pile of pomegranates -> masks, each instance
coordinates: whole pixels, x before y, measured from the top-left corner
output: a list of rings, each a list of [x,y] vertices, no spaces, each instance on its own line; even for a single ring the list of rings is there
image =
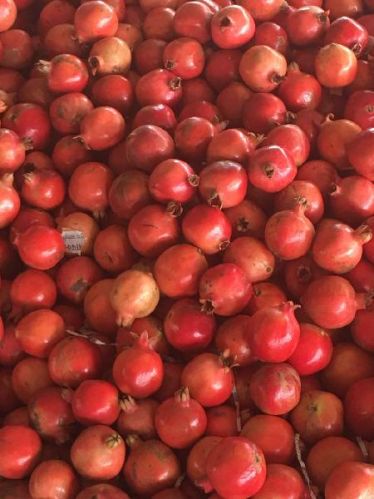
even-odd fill
[[[0,499],[374,499],[374,0],[0,0]]]

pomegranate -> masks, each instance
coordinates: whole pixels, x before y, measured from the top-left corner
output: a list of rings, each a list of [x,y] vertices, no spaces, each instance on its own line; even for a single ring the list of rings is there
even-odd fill
[[[369,241],[373,235],[370,228],[364,224],[354,231],[351,227],[336,220],[332,219],[324,219],[319,226],[313,244],[312,253],[315,261],[320,267],[330,272],[341,274],[348,272],[354,268],[358,264],[362,257],[363,249],[363,245]]]
[[[153,312],[157,305],[159,300],[159,290],[156,282],[151,274],[138,270],[128,270],[119,275],[114,282],[110,296],[110,302],[117,315],[117,324],[124,326],[129,326],[137,318],[146,316]]]
[[[250,158],[248,166],[248,173],[249,181],[256,187],[266,192],[274,193],[280,191],[293,181],[297,172],[296,165],[293,158],[282,148],[276,145],[258,148]]]
[[[306,290],[301,297],[301,302],[304,310],[316,324],[324,328],[334,329],[346,326],[352,322],[358,308],[362,308],[360,301],[357,301],[354,289],[347,280],[339,276],[328,275],[319,278],[310,283]]]
[[[261,489],[265,481],[266,467],[265,459],[262,450],[255,444],[244,437],[225,437],[211,451],[208,456],[206,464],[206,468],[208,479],[212,486],[220,495],[227,496],[234,494],[239,497],[253,496]]]
[[[203,309],[209,313],[215,312],[217,315],[230,316],[240,312],[248,303],[252,295],[252,286],[245,273],[239,266],[231,263],[223,263],[210,268],[202,275],[199,286],[199,294]]]
[[[370,159],[374,146],[374,127],[360,132],[348,145],[347,150],[348,160],[358,174],[367,178],[371,181],[374,181],[374,172],[372,163]]]
[[[300,326],[294,315],[294,311],[295,305],[291,302],[286,302],[277,307],[266,307],[257,311],[250,319],[247,338],[251,349],[252,355],[263,362],[285,362],[294,352],[299,342],[300,334]]]
[[[293,260],[302,257],[308,252],[315,234],[314,228],[311,222],[305,215],[305,207],[299,204],[292,210],[286,210],[278,212],[271,216],[266,225],[265,230],[265,240],[268,247],[275,255],[284,260]]]
[[[270,47],[263,45],[257,45],[248,49],[243,55],[240,62],[239,71],[244,82],[248,85],[251,90],[258,92],[270,92],[277,87],[286,73],[287,69],[287,63],[285,57],[280,53]]]
[[[324,46],[319,51],[315,60],[315,66],[316,76],[319,82],[324,86],[328,88],[339,88],[344,87],[352,83],[356,77],[357,69],[357,60],[353,51],[343,45],[334,42]]]

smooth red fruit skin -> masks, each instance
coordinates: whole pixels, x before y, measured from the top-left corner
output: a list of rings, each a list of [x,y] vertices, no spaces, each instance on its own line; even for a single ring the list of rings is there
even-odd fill
[[[25,356],[18,341],[15,335],[15,325],[9,325],[5,327],[2,325],[4,329],[0,342],[0,365],[6,367],[13,367]]]
[[[245,273],[239,266],[229,263],[223,263],[210,268],[202,275],[199,286],[199,297],[204,309],[209,312],[213,312],[222,316],[230,316],[239,313],[248,303],[252,295],[252,286]]]
[[[165,48],[163,52],[163,60],[165,68],[168,69],[184,80],[191,79],[199,76],[203,72],[205,61],[205,55],[202,47],[200,43],[192,38],[185,37],[181,37],[170,42]]]
[[[2,118],[2,126],[10,129],[16,133],[22,141],[23,140],[30,148],[38,150],[44,149],[47,145],[50,139],[51,125],[47,112],[40,106],[32,103],[19,103],[9,108]]]
[[[223,405],[211,408],[207,410],[207,416],[208,422],[207,424],[206,435],[217,437],[223,437],[234,436],[238,434],[236,412],[234,408],[229,405]]]
[[[32,497],[42,497],[50,495],[59,499],[71,499],[77,495],[79,488],[79,484],[78,479],[70,465],[62,460],[49,459],[41,463],[36,467],[31,475],[29,483],[29,490]]]
[[[186,364],[182,373],[181,385],[187,387],[192,397],[200,403],[204,407],[211,407],[223,404],[231,395],[234,384],[234,379],[231,369],[225,365],[224,358],[211,353],[203,353],[195,357],[190,362]]]
[[[128,113],[131,109],[134,99],[134,92],[131,84],[129,80],[121,75],[111,74],[102,77],[93,84],[91,91],[93,102],[99,106],[109,106],[114,108],[123,114]]]
[[[291,44],[298,46],[306,46],[316,44],[318,44],[330,26],[329,13],[324,11],[322,8],[314,6],[305,6],[291,12],[287,20],[287,31]]]
[[[177,298],[185,296],[192,296],[197,293],[199,281],[202,275],[207,269],[208,265],[206,259],[201,250],[189,244],[179,244],[169,248],[162,253],[157,259],[154,266],[154,276],[161,292],[167,296],[173,298]]]
[[[80,423],[88,425],[95,424],[103,424],[110,425],[114,423],[118,417],[120,410],[118,399],[118,391],[114,385],[104,380],[87,380],[82,382],[73,394],[72,401],[72,409],[74,416]]]
[[[178,242],[180,229],[177,218],[167,209],[163,205],[157,204],[150,204],[137,212],[131,219],[128,226],[128,235],[130,243],[135,250],[143,256],[150,258],[158,257],[161,253],[171,246]]]
[[[55,346],[50,354],[48,361],[48,367],[51,378],[58,385],[76,388],[80,383],[86,379],[96,378],[101,374],[102,366],[102,358],[99,347],[83,338],[75,337],[67,337],[59,342]]]
[[[135,439],[130,454],[123,469],[123,474],[126,482],[132,491],[143,496],[149,497],[154,494],[174,484],[181,472],[179,461],[173,451],[163,443],[156,439],[148,440],[145,442]],[[145,466],[147,469],[147,474],[142,473]]]
[[[189,299],[184,299],[175,302],[170,309],[164,321],[164,329],[166,338],[171,345],[176,349],[183,352],[190,351],[200,351],[206,348],[211,342],[213,338],[216,326],[216,322],[214,316],[202,312],[199,304],[193,300]]]
[[[74,55],[70,54],[63,54],[54,57],[48,64],[43,61],[39,62],[41,66],[42,71],[46,71],[49,90],[55,93],[80,92],[87,86],[89,76],[87,68],[83,61]]]
[[[281,80],[285,76],[287,69],[287,61],[283,55],[270,47],[263,45],[257,45],[248,49],[242,56],[239,67],[240,76],[250,89],[256,92],[271,92],[278,86]]]
[[[110,480],[119,474],[123,465],[125,460],[126,450],[125,444],[121,436],[110,427],[105,425],[95,425],[83,430],[78,436],[71,447],[70,456],[73,465],[79,474],[89,479],[96,480]]]
[[[200,194],[210,205],[222,208],[229,208],[237,205],[245,199],[247,188],[247,176],[243,167],[238,163],[226,160],[222,160],[211,163],[200,171],[199,189]]]
[[[267,468],[267,474],[265,482],[263,486],[258,493],[254,495],[254,499],[273,499],[275,490],[278,495],[279,499],[298,499],[304,497],[307,492],[306,486],[299,472],[292,467],[281,464],[270,464]]]
[[[56,286],[54,281],[47,273],[37,270],[29,269],[19,274],[13,281],[10,290],[10,295],[13,306],[19,307],[24,311],[30,311],[42,308],[52,308],[56,302],[57,292]]]
[[[327,332],[321,328],[312,324],[302,323],[300,325],[300,338],[297,346],[292,355],[289,357],[288,362],[296,369],[300,376],[305,376],[317,373],[326,367],[330,362],[333,351],[333,346],[331,338]]]
[[[159,104],[166,104],[173,108],[180,100],[182,96],[182,91],[181,78],[166,69],[155,69],[140,77],[135,87],[136,98],[140,106]]]
[[[56,229],[44,225],[34,224],[25,231],[20,234],[17,241],[15,241],[21,260],[27,265],[38,270],[48,270],[55,266],[63,258],[65,250],[64,242],[62,236]]]
[[[105,279],[97,282],[90,287],[84,299],[84,313],[89,325],[97,332],[112,336],[116,333],[117,329],[115,312],[111,306],[109,298],[109,295],[114,283],[114,279]]]
[[[263,282],[261,283],[256,283],[253,287],[253,296],[250,301],[246,310],[250,315],[254,314],[258,311],[264,308],[271,307],[276,307],[281,305],[288,300],[287,299],[286,295],[280,287],[270,282]]]
[[[351,325],[351,333],[355,342],[361,347],[370,352],[374,353],[374,310],[359,310],[357,313],[355,318]]]
[[[225,159],[240,163],[245,163],[246,161],[253,152],[256,146],[256,138],[254,135],[248,134],[241,130],[232,128],[224,130],[214,137],[213,138],[208,147],[207,154],[207,160],[209,163],[215,161],[225,160]]]
[[[177,123],[174,111],[172,110],[170,106],[162,104],[155,104],[153,105],[145,106],[140,109],[139,110],[134,117],[133,126],[136,128],[143,125],[155,125],[166,130],[166,131],[171,132],[173,131]]]
[[[250,282],[253,283],[264,281],[270,278],[275,268],[275,261],[274,256],[260,240],[250,237],[239,237],[234,240],[224,252],[223,261],[225,263],[232,263],[238,265],[245,273]]]
[[[189,478],[192,482],[207,492],[212,490],[212,488],[208,481],[206,473],[206,461],[208,456],[211,451],[222,439],[218,436],[205,436],[195,444],[189,452],[186,465],[186,471]]]
[[[358,174],[367,178],[371,181],[374,181],[374,167],[372,161],[374,146],[374,128],[370,128],[363,131],[354,138],[347,148],[348,160]]]
[[[16,171],[23,163],[25,159],[25,153],[26,155],[25,147],[21,140],[16,133],[11,130],[4,128],[0,128],[0,150],[1,154],[0,165],[0,170],[4,172],[8,172],[10,173]]]
[[[66,187],[64,180],[60,174],[54,170],[51,169],[35,170],[32,165],[29,170],[26,166],[21,189],[21,194],[24,201],[30,205],[41,209],[50,210],[59,206],[64,200]]]
[[[329,392],[318,390],[312,390],[302,394],[300,401],[296,408],[290,413],[290,421],[295,429],[306,443],[312,444],[321,439],[328,436],[337,436],[342,434],[344,425],[343,414],[343,405],[340,399],[335,395]]]
[[[351,227],[336,220],[326,218],[320,223],[314,239],[312,250],[313,257],[316,263],[322,268],[328,271],[338,274],[343,274],[355,268],[361,259],[363,252],[363,245],[371,239],[373,235],[370,229],[367,225],[363,225],[354,231]]]
[[[374,114],[373,110],[374,100],[374,92],[370,90],[366,90],[366,85],[365,89],[357,91],[351,94],[347,100],[344,112],[344,117],[356,123],[364,130],[374,127]]]
[[[39,390],[53,384],[49,375],[47,361],[33,357],[27,357],[20,360],[13,368],[11,381],[12,387],[18,399],[27,404]]]
[[[130,244],[126,228],[121,225],[113,224],[100,231],[96,237],[94,245],[94,256],[99,266],[108,272],[115,273],[119,273],[124,271],[131,267],[136,261],[136,256]]]
[[[294,315],[295,305],[291,302],[287,302],[277,307],[267,307],[258,311],[252,316],[250,321],[248,339],[253,356],[263,362],[285,362],[292,354],[295,350],[298,344],[300,336],[300,326]]]
[[[175,150],[175,145],[171,136],[166,130],[154,125],[143,125],[133,130],[126,139],[126,159],[130,167],[140,169],[150,174],[158,164],[163,161],[173,157]]]
[[[326,45],[320,49],[315,60],[315,70],[318,81],[324,86],[328,88],[339,88],[344,87],[350,84],[354,81],[357,71],[357,60],[353,51],[343,45],[336,43],[332,43],[327,45]]]
[[[311,182],[302,180],[295,180],[282,191],[275,196],[274,201],[274,208],[276,211],[291,210],[295,208],[300,202],[305,208],[304,215],[314,224],[318,223],[324,214],[324,201],[321,192],[315,184]]]
[[[283,189],[293,181],[297,173],[297,169],[294,161],[284,149],[278,146],[267,146],[256,150],[249,160],[248,169],[248,175],[250,183],[256,187],[266,192],[272,193],[281,191]]]
[[[285,56],[289,48],[288,38],[287,33],[282,27],[274,22],[268,22],[270,21],[259,24],[256,28],[255,35],[255,45],[266,45],[283,54]]]
[[[293,367],[286,363],[268,364],[261,367],[254,373],[250,380],[249,391],[251,397],[258,408],[263,412],[270,415],[282,415],[292,410],[299,403],[301,383],[299,375]]]
[[[21,200],[17,192],[13,186],[13,174],[8,173],[0,177],[0,193],[1,197],[0,202],[0,230],[6,227],[15,220],[19,212]]]
[[[252,39],[255,33],[255,23],[248,11],[239,5],[230,5],[225,7],[213,16],[211,26],[212,40],[219,48],[228,49],[237,48],[242,46]]]
[[[103,37],[114,36],[118,28],[118,18],[113,8],[108,4],[100,0],[94,0],[94,3],[90,2],[85,2],[79,6],[75,13],[74,20],[74,24],[79,42],[82,43],[91,43],[97,39]]]
[[[225,210],[225,214],[231,223],[234,237],[245,236],[251,236],[259,238],[263,237],[265,225],[267,218],[263,210],[252,201],[245,199],[244,201],[235,207]]]
[[[183,449],[188,447],[201,438],[206,429],[207,423],[207,419],[205,411],[199,403],[189,397],[188,390],[182,388],[182,392],[177,392],[174,396],[163,401],[156,410],[155,421],[156,430],[159,437],[165,444],[172,448],[179,449]],[[178,425],[173,424],[176,420],[180,421]]]
[[[17,13],[17,8],[15,3],[11,0],[2,0],[1,5],[1,9],[0,28],[0,32],[6,31],[11,28],[14,23],[16,19]]]
[[[226,351],[229,351],[234,363],[240,366],[245,366],[250,364],[255,360],[247,339],[250,322],[250,317],[246,315],[238,315],[228,319],[221,324],[216,333],[214,338],[217,351],[222,354]]]
[[[207,152],[207,149],[213,137],[216,135],[217,131],[215,127],[210,121],[205,118],[199,117],[191,117],[185,119],[178,123],[175,131],[174,138],[176,147],[181,157],[187,161],[196,162],[202,161],[205,157]]]
[[[175,159],[168,159],[158,164],[154,169],[149,177],[148,188],[153,198],[157,201],[163,203],[173,202],[186,203],[193,197],[198,182],[198,178],[191,166],[187,163],[181,160]]]
[[[374,184],[367,179],[358,175],[352,175],[338,181],[332,188],[329,201],[331,212],[336,218],[354,227],[359,225],[365,219],[374,215]]]
[[[312,110],[318,108],[322,97],[322,91],[321,86],[315,77],[307,73],[301,71],[299,67],[296,63],[291,63],[288,67],[286,78],[279,84],[278,94],[286,106],[290,111],[297,112],[305,109]]]
[[[262,144],[264,146],[277,145],[285,150],[293,159],[297,167],[301,166],[309,157],[310,149],[310,143],[307,136],[303,130],[296,125],[290,124],[292,125],[282,125],[271,130]]]
[[[369,464],[356,462],[352,461],[348,461],[337,466],[333,471],[327,481],[325,489],[325,495],[326,499],[334,499],[335,497],[339,497],[339,499],[349,499],[369,497],[374,494],[374,466]]]
[[[234,81],[225,86],[217,96],[216,103],[224,119],[228,121],[230,126],[241,126],[242,122],[242,116],[243,106],[252,93],[247,86],[240,82]]]
[[[324,44],[334,43],[339,43],[352,49],[356,56],[360,56],[365,49],[368,42],[368,33],[366,28],[353,19],[346,16],[344,16],[337,19],[332,23],[325,36],[324,40]]]
[[[328,275],[319,278],[310,283],[300,300],[304,310],[313,321],[322,328],[335,329],[343,327],[351,323],[355,316],[358,306],[356,300],[356,294],[354,289],[349,282],[349,281],[339,276]]]
[[[360,133],[361,129],[356,123],[343,119],[333,120],[329,115],[321,126],[317,140],[317,147],[320,154],[323,158],[333,164],[339,170],[343,170],[349,167],[349,162],[347,157],[347,153],[349,145]]]
[[[212,449],[208,456],[207,463],[207,475],[209,481],[218,494],[228,497],[247,497],[252,496],[258,492],[265,482],[266,470],[266,465],[263,451],[245,437],[226,437]]]
[[[72,412],[70,403],[65,398],[65,393],[63,388],[53,386],[38,390],[27,406],[31,423],[42,437],[58,444],[63,444],[71,439],[74,428],[75,419]]]
[[[340,181],[336,170],[334,166],[328,162],[323,160],[312,160],[308,161],[298,169],[297,180],[307,181],[315,184],[321,192],[325,199],[331,191],[331,185],[334,183]]]
[[[374,415],[374,377],[359,380],[352,384],[345,396],[344,403],[345,417],[348,427],[354,434],[359,436],[366,440],[370,441],[374,439],[374,428],[372,423]]]
[[[269,219],[265,227],[265,242],[269,249],[279,258],[283,260],[294,260],[307,254],[312,244],[315,233],[314,227],[310,220],[304,215],[305,209],[302,205],[298,205],[292,210],[286,210],[275,213]]]
[[[80,122],[80,133],[77,140],[82,140],[86,148],[96,151],[106,150],[116,145],[124,138],[125,132],[125,120],[119,111],[109,106],[100,106],[87,113]]]
[[[41,358],[47,358],[55,344],[61,340],[65,335],[65,325],[63,320],[59,314],[48,309],[39,309],[31,312],[24,316],[17,324],[15,334],[23,350],[30,355]]]
[[[15,426],[9,425],[3,426],[0,430],[0,443],[2,451],[2,458],[0,461],[0,474],[3,478],[10,479],[19,479],[29,475],[32,470],[38,462],[41,453],[42,445],[40,437],[33,429],[22,426]]]
[[[224,213],[217,208],[199,204],[189,210],[184,217],[182,223],[182,233],[186,240],[198,247],[206,254],[211,255],[217,253],[226,247],[231,237],[231,225]]]
[[[148,176],[143,172],[139,170],[129,170],[116,177],[111,185],[108,196],[110,207],[114,214],[120,218],[126,220],[131,218],[138,211],[146,205],[149,204],[151,198],[148,189]]]
[[[256,444],[263,452],[267,463],[291,464],[295,456],[294,437],[294,430],[288,421],[278,416],[266,415],[263,414],[250,417],[243,427],[240,435],[245,437]]]
[[[69,196],[75,205],[84,210],[92,211],[94,213],[99,213],[104,211],[108,204],[108,195],[113,179],[113,175],[109,168],[104,163],[96,162],[87,162],[79,165],[74,171],[69,181],[68,190]]]
[[[163,365],[160,355],[149,347],[147,343],[147,339],[140,337],[139,342],[132,347],[122,351],[115,359],[112,372],[115,383],[120,391],[136,398],[145,398],[153,394],[160,388],[163,377]]]
[[[352,441],[343,437],[327,437],[318,441],[309,451],[306,462],[309,474],[314,484],[323,489],[327,481],[334,469],[342,463],[349,461],[363,461],[363,454],[359,447]]]
[[[241,104],[241,118],[243,126],[251,133],[266,134],[275,127],[279,125],[283,125],[286,121],[287,117],[287,110],[282,100],[271,93],[258,92],[260,93],[253,93]]]
[[[374,376],[374,366],[372,361],[372,357],[370,354],[353,343],[342,342],[335,345],[331,362],[321,374],[321,379],[324,387],[342,398],[353,383],[362,379]]]

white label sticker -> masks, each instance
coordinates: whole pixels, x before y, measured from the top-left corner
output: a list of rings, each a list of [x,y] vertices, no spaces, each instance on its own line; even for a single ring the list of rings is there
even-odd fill
[[[63,229],[62,232],[62,236],[64,241],[65,247],[65,253],[73,255],[81,255],[81,251],[84,244],[84,236],[83,232],[75,230],[71,230]]]

